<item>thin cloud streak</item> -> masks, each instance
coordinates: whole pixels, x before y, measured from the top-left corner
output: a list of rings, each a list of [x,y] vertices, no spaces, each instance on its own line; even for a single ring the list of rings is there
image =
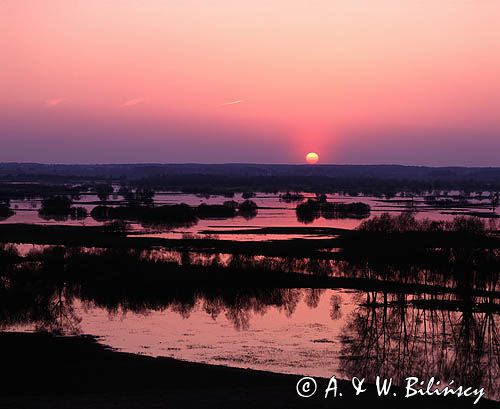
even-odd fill
[[[226,102],[220,105],[221,106],[225,106],[239,104],[243,102],[243,100],[236,100],[232,101]]]
[[[135,99],[131,99],[124,102],[122,104],[123,107],[132,107],[140,105],[148,101],[146,100],[148,99],[140,98],[133,98]]]
[[[48,99],[44,101],[45,106],[51,108],[51,107],[55,107],[59,105],[63,102],[63,99],[59,98],[51,98],[53,99]]]

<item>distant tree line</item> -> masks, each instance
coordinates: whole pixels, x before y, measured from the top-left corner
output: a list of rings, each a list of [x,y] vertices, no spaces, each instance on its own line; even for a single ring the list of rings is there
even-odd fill
[[[59,176],[52,182],[35,183],[36,177],[31,174],[31,180],[17,184],[17,177],[0,182],[0,199],[25,199],[41,197],[66,196],[76,199],[82,194],[95,193],[103,203],[112,195],[121,195],[126,201],[140,203],[152,201],[156,191],[175,191],[203,195],[220,195],[231,198],[237,193],[243,193],[243,199],[249,199],[255,196],[255,192],[279,193],[284,191],[283,200],[294,200],[293,192],[326,193],[337,193],[355,197],[361,195],[390,198],[397,195],[407,197],[428,195],[432,196],[447,195],[451,192],[459,192],[460,196],[466,199],[475,193],[477,199],[490,200],[495,207],[499,204],[500,179],[463,178],[465,177],[434,179],[404,179],[395,172],[394,177],[349,176],[337,176],[317,174],[291,175],[284,174],[272,175],[257,175],[187,174],[155,175],[135,180],[125,181],[121,179],[114,180],[90,178],[85,181],[73,182],[71,176],[65,177]],[[121,186],[115,192],[112,182]]]
[[[194,224],[200,219],[219,219],[232,218],[238,216],[249,218],[256,217],[258,208],[254,201],[246,200],[241,203],[233,201],[228,201],[223,204],[208,204],[204,203],[198,206],[190,206],[184,203],[171,205],[152,206],[142,205],[129,205],[112,207],[103,205],[97,206],[91,211],[91,216],[98,221],[117,220],[136,220],[140,222],[164,224]]]
[[[390,198],[402,193],[407,196],[416,195],[422,195],[435,191],[447,192],[458,191],[466,195],[479,191],[492,192],[500,191],[500,181],[480,181],[472,179],[444,180],[411,180],[396,178],[391,179],[371,177],[340,177],[316,175],[312,176],[256,176],[200,175],[169,175],[153,176],[134,181],[133,185],[165,191],[179,191],[196,194],[233,195],[238,192],[265,192],[269,193],[288,192],[336,193],[352,196],[365,195]]]

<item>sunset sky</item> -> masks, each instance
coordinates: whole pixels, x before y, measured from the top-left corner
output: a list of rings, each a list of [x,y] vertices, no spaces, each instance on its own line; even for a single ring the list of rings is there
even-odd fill
[[[437,165],[500,165],[500,0],[302,0],[244,1],[138,0],[0,0],[0,161],[28,161],[65,163],[168,162],[230,162],[303,163],[306,152],[318,151],[321,163],[391,163]]]

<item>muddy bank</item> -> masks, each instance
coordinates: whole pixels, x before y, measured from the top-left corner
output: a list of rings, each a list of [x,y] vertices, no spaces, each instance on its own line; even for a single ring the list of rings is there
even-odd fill
[[[0,352],[4,377],[0,391],[0,408],[8,408],[198,408],[253,408],[258,407],[277,408],[358,408],[370,406],[399,407],[404,403],[406,407],[447,408],[493,408],[497,404],[484,400],[473,406],[471,400],[451,398],[378,398],[372,385],[363,396],[354,397],[350,383],[340,382],[339,387],[343,392],[342,398],[324,399],[320,396],[308,399],[298,398],[295,388],[298,377],[265,372],[191,363],[167,358],[154,358],[113,351],[100,345],[92,337],[57,337],[45,334],[0,333]],[[327,380],[318,379],[319,391],[327,386]],[[403,395],[403,390],[397,390],[399,396]]]

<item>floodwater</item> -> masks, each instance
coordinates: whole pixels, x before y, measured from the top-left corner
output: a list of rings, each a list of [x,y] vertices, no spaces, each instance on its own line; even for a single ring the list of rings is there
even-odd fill
[[[467,310],[459,297],[447,295],[407,295],[347,290],[287,289],[259,289],[201,293],[191,296],[185,294],[150,308],[125,306],[103,307],[91,301],[74,300],[71,314],[61,315],[71,329],[78,332],[97,336],[102,343],[123,351],[154,356],[162,356],[191,361],[314,376],[349,378],[356,376],[373,380],[377,375],[393,378],[402,385],[404,377],[411,375],[426,378],[436,376],[444,382],[452,380],[456,383],[484,387],[488,398],[499,400],[500,316],[486,311]],[[35,330],[33,325],[12,326],[7,330]],[[485,306],[488,299],[475,299],[476,304]],[[456,309],[447,307],[456,302]]]
[[[259,193],[252,199],[259,207],[256,217],[248,219],[240,216],[228,219],[201,219],[195,225],[187,227],[171,226],[143,226],[133,222],[129,225],[134,232],[150,237],[173,238],[207,236],[205,235],[218,236],[218,232],[223,230],[256,229],[267,227],[317,227],[355,229],[364,219],[354,218],[328,219],[321,217],[306,224],[298,220],[295,211],[298,202],[288,203],[280,199],[278,194]],[[490,212],[487,201],[469,200],[472,205],[466,208],[460,207],[434,208],[425,204],[423,197],[407,198],[399,197],[388,200],[367,196],[354,197],[335,194],[328,195],[328,200],[342,203],[363,202],[371,206],[370,218],[385,212],[391,212],[397,214],[403,211],[415,211],[417,218],[429,218],[435,220],[452,220],[456,213],[467,211]],[[43,218],[37,214],[42,200],[11,201],[11,208],[17,213],[7,219],[0,221],[2,223],[61,224],[83,226],[98,226],[103,224],[89,216],[79,220],[57,220],[49,218]],[[212,204],[221,204],[226,200],[244,201],[240,193],[231,198],[220,196],[201,197],[196,195],[171,192],[157,193],[154,200],[156,205],[185,203],[192,206],[197,206],[203,203]],[[319,236],[312,234],[254,234],[248,233],[242,234],[222,234],[220,237],[229,240],[260,240],[306,238],[314,238]],[[74,202],[75,206],[85,207],[89,213],[100,202],[95,195],[82,195],[79,200]],[[122,203],[117,197],[110,199],[118,205]],[[315,195],[304,193],[305,200]],[[499,215],[499,210],[491,214]]]
[[[275,270],[350,279],[352,288],[322,289],[296,288],[209,288],[165,287],[158,291],[138,291],[120,283],[96,287],[93,283],[48,281],[41,287],[37,304],[13,293],[0,311],[0,331],[48,331],[65,334],[89,334],[97,337],[100,342],[122,351],[206,363],[314,376],[349,378],[355,376],[373,381],[378,376],[391,377],[400,385],[408,375],[426,378],[434,376],[445,382],[452,380],[456,383],[485,388],[490,399],[500,400],[500,306],[498,272],[461,274],[426,267],[394,271],[387,277],[386,271],[364,267],[344,261],[219,254],[187,253],[158,248],[139,251],[138,257],[149,260],[203,266],[218,265],[228,267],[236,265]],[[356,283],[365,280],[397,280],[402,286],[394,291],[354,290]],[[22,244],[16,246],[20,255],[51,250],[48,246]],[[80,248],[76,254],[106,254],[106,249]],[[12,291],[24,287],[21,273],[17,282],[10,280]],[[8,300],[15,300],[10,313]],[[425,283],[418,291],[415,285]],[[440,287],[439,293],[429,290]]]
[[[350,378],[356,376],[373,380],[376,376],[391,377],[401,384],[405,376],[428,378],[435,376],[443,382],[484,387],[488,398],[500,401],[500,316],[497,296],[471,296],[470,288],[444,275],[435,274],[444,281],[436,284],[462,290],[448,294],[428,294],[388,293],[347,289],[274,289],[174,290],[163,298],[157,299],[146,294],[136,294],[130,299],[92,293],[73,295],[61,291],[62,297],[41,298],[47,305],[36,305],[38,315],[28,311],[13,311],[12,318],[3,310],[0,330],[32,331],[38,330],[95,335],[101,343],[123,351],[154,356],[162,356],[191,361],[314,376]],[[178,238],[188,235],[217,235],[217,230],[245,229],[269,227],[324,227],[357,228],[362,219],[317,219],[306,225],[297,220],[294,203],[282,202],[278,195],[259,194],[253,199],[259,207],[256,217],[249,219],[242,218],[201,220],[192,227],[154,228],[131,224],[136,233],[157,237]],[[437,209],[426,206],[422,198],[385,201],[377,198],[330,195],[327,200],[368,203],[372,207],[371,217],[386,212],[417,211],[417,218],[449,220],[464,208]],[[40,201],[12,201],[11,206],[17,213],[1,223],[69,224],[90,226],[102,224],[93,219],[56,221],[39,218]],[[359,278],[361,273],[341,266],[336,269],[329,259],[322,265],[305,260],[273,260],[266,258],[268,262],[292,267],[294,272],[311,273],[311,265],[330,274]],[[154,198],[157,204],[186,203],[190,205],[222,203],[227,200],[242,201],[241,195],[231,198],[218,196],[206,198],[186,194],[160,193]],[[233,240],[263,240],[302,237],[321,237],[310,234],[250,234],[221,234],[221,238]],[[182,263],[184,255],[155,249],[148,252],[148,257]],[[83,196],[74,204],[91,210],[98,202],[96,196]],[[414,283],[428,283],[435,273],[427,268],[414,275]],[[21,255],[47,247],[24,244],[17,247]],[[191,252],[189,263],[212,263],[205,256]],[[485,211],[486,204],[478,201],[466,211]],[[218,254],[218,264],[230,263],[231,255]],[[498,277],[486,290],[498,293]],[[29,320],[37,316],[50,318],[49,322]],[[51,314],[40,314],[44,307]],[[411,280],[403,274],[394,276]],[[28,322],[20,320],[24,313]]]

